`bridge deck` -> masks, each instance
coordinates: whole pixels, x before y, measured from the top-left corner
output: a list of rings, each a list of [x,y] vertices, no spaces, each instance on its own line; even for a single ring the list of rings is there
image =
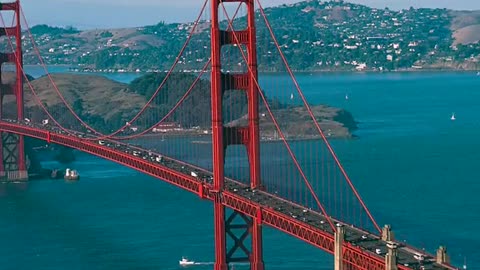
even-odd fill
[[[328,252],[333,254],[334,242],[333,231],[324,215],[282,199],[272,194],[257,190],[252,190],[247,186],[226,178],[225,190],[220,194],[212,190],[212,182],[213,178],[211,173],[200,169],[192,165],[186,164],[150,151],[108,140],[98,141],[88,141],[84,138],[93,138],[91,134],[77,133],[73,136],[55,127],[38,125],[30,123],[22,123],[12,120],[0,121],[0,130],[38,138],[71,147],[115,161],[121,162],[110,155],[113,150],[119,156],[129,155],[129,163],[121,163],[127,166],[160,178],[161,174],[145,167],[142,163],[148,163],[159,170],[164,166],[169,172],[173,171],[182,175],[181,179],[162,179],[210,200],[219,199],[226,206],[250,216],[254,219],[258,218],[258,211],[261,211],[261,222],[276,228],[284,232],[295,236]],[[334,222],[345,226],[344,260],[356,265],[363,264],[362,268],[370,270],[385,269],[384,263],[387,243],[383,241],[377,236],[334,219]],[[451,266],[436,264],[433,255],[423,253],[425,260],[419,261],[414,258],[415,249],[402,243],[398,243],[398,261],[399,269],[457,269]],[[109,149],[109,156],[91,150],[93,145],[97,145],[95,149]],[[195,172],[197,177],[191,176],[191,172]],[[377,255],[377,249],[382,251]]]

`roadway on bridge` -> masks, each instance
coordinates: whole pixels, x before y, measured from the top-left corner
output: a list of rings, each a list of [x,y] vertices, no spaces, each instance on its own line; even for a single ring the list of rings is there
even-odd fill
[[[324,215],[260,190],[253,190],[248,186],[242,184],[227,178],[224,189],[255,203],[266,209],[271,209],[277,212],[290,217],[305,225],[321,230],[333,238],[334,232]],[[95,140],[94,142],[100,145],[135,157],[152,163],[172,169],[188,176],[196,175],[197,180],[209,185],[213,184],[213,177],[212,173],[201,169],[191,165],[180,162],[157,153],[130,145],[108,140]],[[331,220],[337,224],[343,225],[345,229],[345,242],[368,253],[373,257],[383,260],[387,249],[387,243],[381,240],[379,236],[375,235],[341,222],[332,218]],[[450,269],[456,269],[452,267],[436,264],[433,256],[422,252],[425,259],[421,262],[414,257],[417,253],[413,247],[409,247],[402,243],[396,243],[398,246],[398,257],[397,261],[400,267],[404,269],[429,269],[433,270]],[[57,127],[49,125],[34,124],[29,121],[21,122],[14,120],[2,120],[8,123],[35,128],[67,136],[76,136],[80,139],[93,139],[96,137],[91,134],[72,131],[67,132]]]

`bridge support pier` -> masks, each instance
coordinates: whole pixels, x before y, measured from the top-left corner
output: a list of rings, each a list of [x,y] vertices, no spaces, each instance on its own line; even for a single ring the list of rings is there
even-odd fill
[[[436,256],[436,262],[439,264],[448,264],[450,263],[450,259],[447,253],[447,248],[443,246],[441,246],[437,249]]]
[[[334,235],[335,242],[334,245],[334,270],[342,270],[344,269],[343,258],[343,246],[345,234],[345,230],[343,226],[341,224],[337,224],[336,231]]]
[[[387,253],[385,256],[385,269],[388,270],[398,270],[397,263],[397,246],[395,243],[391,242],[390,242],[388,243],[387,244]]]
[[[20,121],[24,121],[24,102],[23,79],[23,63],[20,15],[20,3],[18,0],[15,2],[0,5],[0,12],[8,10],[15,13],[16,26],[12,27],[7,27],[0,31],[0,36],[6,36],[10,39],[13,36],[15,45],[15,52],[7,53],[0,53],[0,66],[6,63],[14,63],[16,68],[15,71],[15,83],[4,84],[2,80],[2,73],[0,68],[0,119],[4,118],[3,97],[6,95],[13,95],[16,99],[16,118]],[[0,178],[4,180],[13,180],[11,181],[27,180],[28,176],[24,141],[24,137],[19,135],[7,134],[0,131]]]
[[[229,263],[250,263],[250,270],[264,270],[262,246],[262,233],[261,226],[256,220],[236,211],[231,210],[227,211],[221,202],[221,196],[218,196],[214,203],[215,233],[215,259],[214,270],[228,270]],[[250,235],[251,249],[247,244]]]
[[[221,198],[216,198],[214,205],[214,230],[215,236],[214,234],[215,242],[215,259],[214,270],[228,270],[228,267],[226,259],[226,246],[225,223],[225,208],[221,202]]]
[[[25,161],[21,162],[22,166],[21,167],[19,163],[20,155],[25,159],[25,153],[21,150],[24,149],[23,142],[23,137],[9,133],[0,133],[1,139],[1,143],[2,149],[0,155],[2,162],[2,171],[0,171],[0,177],[7,181],[17,181],[28,180],[28,173],[26,169]],[[22,144],[19,142],[22,141]]]

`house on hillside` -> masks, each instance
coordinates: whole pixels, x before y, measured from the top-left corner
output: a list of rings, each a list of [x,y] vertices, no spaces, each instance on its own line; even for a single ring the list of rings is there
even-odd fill
[[[155,133],[161,132],[159,133],[165,133],[169,132],[182,130],[181,125],[177,123],[173,122],[164,122],[166,123],[161,123],[156,126],[152,131]]]

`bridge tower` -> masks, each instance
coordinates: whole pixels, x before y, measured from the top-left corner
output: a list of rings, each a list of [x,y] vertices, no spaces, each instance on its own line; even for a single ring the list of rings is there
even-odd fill
[[[24,103],[23,80],[23,59],[21,33],[20,6],[20,0],[10,3],[0,3],[0,11],[14,11],[16,26],[10,27],[0,28],[0,36],[14,37],[15,52],[7,53],[0,53],[0,67],[6,62],[15,64],[15,83],[11,84],[4,84],[2,80],[2,72],[0,68],[0,118],[4,117],[3,103],[4,97],[10,95],[15,97],[16,103],[16,118],[22,122],[24,118]],[[24,137],[6,133],[0,132],[0,178],[11,180],[24,180],[28,179],[24,141]]]
[[[211,78],[212,133],[213,147],[213,160],[214,188],[218,196],[214,203],[215,251],[215,270],[227,270],[229,262],[249,262],[251,270],[264,270],[262,244],[261,209],[257,209],[257,218],[253,219],[234,211],[228,218],[222,202],[222,191],[224,187],[224,167],[226,148],[230,145],[246,145],[250,169],[250,184],[252,189],[261,189],[259,147],[260,143],[259,136],[259,95],[256,83],[258,76],[257,63],[255,16],[254,12],[255,5],[253,0],[211,0],[211,59],[212,63]],[[222,118],[223,108],[223,93],[228,90],[246,91],[248,103],[248,125],[243,127],[225,127]],[[248,62],[248,72],[243,74],[226,74],[222,72],[221,48],[225,45],[235,44],[239,42],[247,48]],[[224,9],[219,5],[223,2],[233,2],[244,3],[247,8],[247,28],[243,30],[221,30],[219,24],[219,11]],[[232,220],[240,215],[243,224],[233,224]],[[249,250],[245,245],[248,235],[250,237],[251,246]],[[238,238],[235,234],[235,230],[241,230],[242,234]],[[228,248],[227,236],[233,241],[232,245]],[[239,252],[243,253],[241,257],[235,256]]]
[[[441,246],[437,249],[436,256],[436,262],[440,264],[450,264],[450,259],[447,253],[447,251],[446,247],[442,246]]]

